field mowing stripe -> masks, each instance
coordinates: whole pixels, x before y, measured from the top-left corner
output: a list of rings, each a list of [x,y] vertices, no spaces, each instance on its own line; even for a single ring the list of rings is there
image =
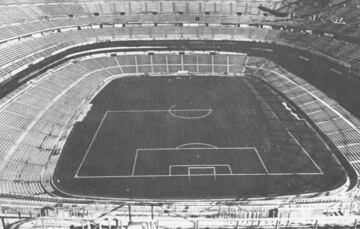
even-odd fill
[[[78,168],[75,174],[75,176],[79,176],[77,175],[81,168],[83,163],[84,163],[85,159],[87,156],[93,143],[94,142],[99,131],[104,121],[106,116],[107,116],[107,112],[106,112],[103,117],[96,131],[88,148]]]

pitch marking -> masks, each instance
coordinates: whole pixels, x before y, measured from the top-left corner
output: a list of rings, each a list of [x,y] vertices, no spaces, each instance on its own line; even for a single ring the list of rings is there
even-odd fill
[[[250,84],[248,84],[249,88],[256,94],[261,101],[269,110],[272,114],[278,121],[280,124],[286,131],[289,135],[296,143],[302,150],[305,154],[312,162],[318,170],[319,172],[323,174],[323,172],[321,169],[308,153],[290,131],[281,121],[278,117],[273,111],[272,109],[267,103],[257,92]]]
[[[231,176],[233,174],[231,168],[232,167],[228,164],[180,164],[182,165],[178,164],[174,164],[176,165],[169,165],[169,174],[171,177],[172,173],[172,168],[181,167],[215,167],[213,168],[220,167],[227,167],[228,171],[229,170]],[[223,174],[226,175],[230,175],[228,174]]]
[[[101,121],[95,133],[87,150],[78,168],[76,172],[75,177],[78,177],[78,173],[82,166],[89,152],[91,147],[95,140],[98,133],[101,128],[104,121],[107,115],[107,112],[106,112]]]
[[[215,146],[210,144],[202,143],[185,143],[187,144],[183,144],[176,147],[175,149],[180,149],[187,146],[196,145],[205,146],[209,146],[209,147],[214,149],[218,149],[219,148]]]
[[[204,118],[210,115],[213,111],[212,109],[194,109],[178,110],[174,110],[172,109],[176,106],[174,105],[172,106],[168,109],[169,114],[177,118],[188,119],[197,119]],[[173,112],[177,112],[175,111],[207,111],[207,113],[201,116],[194,117],[190,117],[178,115]]]
[[[263,167],[268,175],[269,175],[269,172],[266,166],[265,167],[265,163],[263,161],[256,148],[254,148],[254,150],[256,153]]]

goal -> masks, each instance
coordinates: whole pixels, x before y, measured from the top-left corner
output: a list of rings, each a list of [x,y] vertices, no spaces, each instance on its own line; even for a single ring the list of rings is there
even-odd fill
[[[205,167],[201,167],[197,166],[193,167],[194,166],[190,166],[186,169],[188,170],[188,174],[189,180],[190,180],[192,176],[213,176],[216,181],[216,167],[208,167],[210,166]]]

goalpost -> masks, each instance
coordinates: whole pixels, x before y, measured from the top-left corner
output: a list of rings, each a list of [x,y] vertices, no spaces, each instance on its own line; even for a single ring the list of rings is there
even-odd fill
[[[218,175],[229,175],[231,176],[233,174],[231,168],[229,164],[182,164],[184,165],[178,164],[174,164],[176,165],[169,165],[169,171],[168,175],[171,176],[187,176],[191,181],[191,177],[213,177],[215,181]]]
[[[191,180],[191,177],[194,176],[213,176],[215,181],[216,179],[216,167],[212,166],[205,166],[207,167],[201,166],[190,166],[187,168],[188,176],[189,180]]]

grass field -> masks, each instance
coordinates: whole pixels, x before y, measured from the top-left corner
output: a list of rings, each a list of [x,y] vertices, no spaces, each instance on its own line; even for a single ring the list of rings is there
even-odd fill
[[[169,198],[174,199],[207,198],[227,199],[232,198],[265,197],[329,191],[344,184],[347,174],[327,145],[303,117],[288,109],[290,105],[278,94],[256,78],[246,77],[197,77],[170,77],[124,78],[114,80],[97,95],[92,102],[93,106],[83,121],[75,125],[64,147],[53,177],[53,182],[57,189],[66,194],[84,196],[124,198]]]

